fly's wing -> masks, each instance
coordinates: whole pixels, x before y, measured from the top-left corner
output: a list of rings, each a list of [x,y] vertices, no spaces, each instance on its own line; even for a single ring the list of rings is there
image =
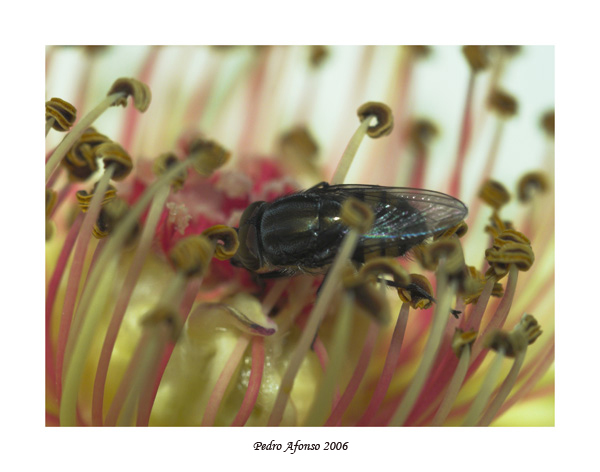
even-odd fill
[[[467,214],[467,208],[462,202],[448,195],[430,190],[352,184],[354,185],[337,185],[317,187],[309,190],[323,194],[323,198],[331,198],[342,201],[350,197],[356,198],[366,203],[372,208],[375,218],[371,231],[361,237],[355,258],[359,261],[369,254],[375,253],[391,256],[400,256],[432,235],[452,227],[464,219]]]

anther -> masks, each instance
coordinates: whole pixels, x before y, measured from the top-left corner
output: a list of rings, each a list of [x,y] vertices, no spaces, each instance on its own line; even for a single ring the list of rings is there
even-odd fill
[[[375,272],[375,267],[373,266],[365,271],[362,270],[358,272],[349,264],[342,278],[343,287],[348,291],[352,293],[357,304],[370,316],[376,321],[381,324],[386,324],[390,318],[389,309],[389,304],[384,294],[376,288],[375,283],[379,274]],[[384,263],[379,266],[384,269]],[[389,268],[385,267],[386,271]]]
[[[427,309],[431,307],[434,302],[433,289],[428,278],[419,274],[410,274],[410,283],[405,287],[398,288],[398,294],[400,299],[405,303],[409,303],[412,308],[417,309]]]
[[[157,307],[149,312],[141,318],[140,322],[143,327],[148,328],[155,327],[164,324],[169,327],[170,333],[170,339],[174,344],[178,339],[182,329],[182,321],[177,312],[173,309],[165,307]]]
[[[517,102],[515,98],[509,94],[501,90],[496,90],[492,91],[488,99],[488,103],[489,107],[499,115],[504,118],[508,118],[513,116],[517,113],[518,107]]]
[[[409,46],[405,46],[412,58],[418,58],[420,59],[428,57],[431,53],[431,48],[430,46],[420,45],[411,45]]]
[[[285,156],[297,159],[306,162],[312,162],[316,156],[318,151],[318,147],[313,137],[305,126],[297,126],[283,135],[280,140],[280,145],[282,152]]]
[[[465,304],[471,304],[477,302],[483,290],[486,280],[485,276],[478,271],[474,266],[466,266],[467,272],[467,276],[460,290],[460,293]],[[498,297],[502,297],[504,292],[503,286],[496,281],[493,286],[491,296]]]
[[[499,182],[491,180],[487,180],[482,186],[479,192],[479,197],[486,203],[496,210],[498,210],[510,201],[510,195],[505,187]]]
[[[549,184],[545,175],[541,172],[530,172],[521,177],[518,183],[518,198],[521,202],[525,203],[530,201],[536,193],[544,193],[548,190]]]
[[[95,225],[93,226],[92,235],[98,239],[106,238],[126,216],[130,209],[129,205],[122,198],[113,198],[104,204],[104,202]],[[140,231],[139,224],[134,225],[125,242],[126,247],[130,247],[135,242]]]
[[[532,344],[542,333],[541,328],[536,319],[530,314],[524,314],[520,321],[515,328],[515,330],[519,330],[523,332],[527,338],[528,344]]]
[[[489,60],[487,52],[487,48],[484,46],[463,46],[462,51],[470,67],[473,72],[478,72],[487,68],[489,64]]]
[[[379,102],[367,102],[359,107],[357,113],[361,121],[361,122],[368,118],[373,116],[377,119],[377,123],[368,127],[367,134],[372,138],[377,138],[388,135],[393,131],[393,117],[391,109],[383,103]]]
[[[438,129],[433,122],[425,119],[419,119],[412,123],[409,130],[409,136],[411,144],[418,150],[424,150],[429,146],[431,142],[439,133]]]
[[[340,217],[343,223],[351,228],[354,228],[362,234],[368,232],[372,225],[374,220],[374,217],[372,209],[364,203],[354,198],[348,198],[342,205]]]
[[[83,213],[87,212],[93,196],[96,190],[97,182],[89,193],[85,190],[81,190],[76,193],[76,198],[78,202],[80,208]],[[116,197],[116,189],[113,185],[109,185],[105,194],[103,200],[101,204],[103,206],[111,200]]]
[[[469,331],[465,331],[456,327],[451,344],[451,347],[455,355],[460,358],[462,353],[465,348],[471,348],[477,337],[478,333],[479,332],[471,330]]]
[[[214,257],[220,260],[227,260],[233,257],[237,252],[239,245],[238,233],[235,229],[224,225],[215,225],[202,232],[202,235],[207,237],[216,244]]]
[[[320,66],[325,60],[329,55],[328,47],[317,45],[310,47],[310,65],[316,68]]]
[[[59,98],[53,98],[46,102],[45,113],[46,121],[53,120],[52,128],[57,131],[63,132],[69,130],[76,120],[76,108],[69,103]]]
[[[53,190],[49,188],[46,188],[46,203],[45,207],[46,211],[46,218],[50,218],[49,217],[57,201],[57,193]]]
[[[211,259],[215,251],[215,243],[205,236],[199,235],[188,237],[177,242],[169,253],[169,258],[177,270],[181,272],[187,277],[191,277],[195,276],[202,277],[208,268]]]
[[[163,153],[154,160],[152,168],[154,174],[159,177],[166,173],[172,166],[177,165],[179,161],[174,153]],[[179,190],[183,187],[185,180],[187,176],[187,169],[183,169],[178,175],[173,178],[171,185],[175,192]]]
[[[99,133],[93,128],[90,127],[84,131],[82,135],[67,153],[61,163],[68,173],[70,181],[85,181],[94,173],[98,170],[96,151],[99,145],[110,141],[109,138]]]
[[[461,222],[454,226],[440,233],[434,234],[434,240],[437,240],[447,238],[454,236],[461,238],[466,234],[468,230],[468,226],[465,221],[461,221]]]
[[[486,273],[487,276],[494,276],[498,279],[503,277],[508,271],[510,264],[514,264],[519,271],[528,271],[535,259],[534,254],[529,241],[523,234],[513,230],[505,230],[494,239],[493,247],[486,250],[485,257],[490,265],[490,269]]]
[[[121,180],[125,179],[132,169],[133,165],[131,158],[128,154],[119,144],[112,142],[108,142],[100,145],[96,150],[96,154],[98,158],[103,160],[105,167],[114,166],[115,168],[112,178],[115,180]]]
[[[551,110],[543,114],[541,121],[542,127],[546,133],[549,137],[554,138],[555,132],[555,110]]]
[[[49,188],[46,188],[46,228],[45,235],[46,241],[50,240],[54,232],[54,228],[50,220],[50,216],[53,209],[56,204],[57,198],[57,193],[53,190]]]
[[[443,258],[445,259],[444,268],[445,273],[452,279],[463,279],[466,275],[463,251],[459,241],[456,239],[453,238],[449,239],[441,239],[430,244],[427,248],[432,261],[436,264]]]
[[[369,279],[376,280],[383,275],[392,275],[394,286],[403,286],[410,283],[410,276],[397,260],[387,257],[379,257],[370,260],[362,266],[359,272],[359,276],[365,280]]]
[[[193,159],[193,166],[198,173],[203,176],[209,176],[217,169],[224,165],[229,160],[231,153],[216,142],[199,138],[192,142],[190,146],[189,153],[190,158]]]
[[[497,351],[502,350],[507,357],[514,357],[519,353],[526,349],[528,345],[533,343],[542,333],[540,326],[532,315],[525,314],[513,330],[509,332],[497,330],[493,332],[485,339],[485,346]]]
[[[151,92],[148,86],[136,79],[130,78],[118,78],[113,84],[107,95],[109,96],[116,93],[123,93],[126,95],[113,103],[113,106],[121,105],[125,107],[127,104],[127,97],[131,96],[136,109],[141,112],[145,112],[149,106],[151,99]]]

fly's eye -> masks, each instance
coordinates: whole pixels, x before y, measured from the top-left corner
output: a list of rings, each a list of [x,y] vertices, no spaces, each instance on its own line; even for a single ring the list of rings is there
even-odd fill
[[[239,231],[239,235],[240,245],[236,257],[244,267],[250,270],[256,270],[261,267],[255,218],[260,208],[265,202],[255,202],[248,207],[244,212],[240,220]]]

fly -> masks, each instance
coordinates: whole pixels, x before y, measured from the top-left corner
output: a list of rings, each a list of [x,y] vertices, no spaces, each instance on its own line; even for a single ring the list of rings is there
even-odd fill
[[[361,236],[352,259],[358,266],[370,258],[379,256],[400,257],[431,236],[454,226],[467,216],[467,208],[462,202],[451,196],[430,190],[352,184],[330,185],[324,182],[309,189],[279,198],[271,202],[254,202],[242,214],[238,230],[240,246],[232,261],[234,265],[243,267],[264,277],[276,277],[289,276],[299,272],[316,274],[325,272],[334,259],[338,249],[349,228],[342,223],[340,216],[342,204],[351,196],[371,206],[374,216],[374,223],[369,231]]]

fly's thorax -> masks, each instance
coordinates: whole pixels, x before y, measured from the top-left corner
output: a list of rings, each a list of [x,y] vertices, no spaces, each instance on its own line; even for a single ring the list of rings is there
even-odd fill
[[[303,193],[285,197],[269,205],[263,213],[260,226],[263,248],[263,256],[272,266],[288,266],[293,265],[309,268],[318,268],[330,263],[344,234],[347,230],[340,220],[341,204],[335,200],[321,198],[321,196],[309,193]]]

